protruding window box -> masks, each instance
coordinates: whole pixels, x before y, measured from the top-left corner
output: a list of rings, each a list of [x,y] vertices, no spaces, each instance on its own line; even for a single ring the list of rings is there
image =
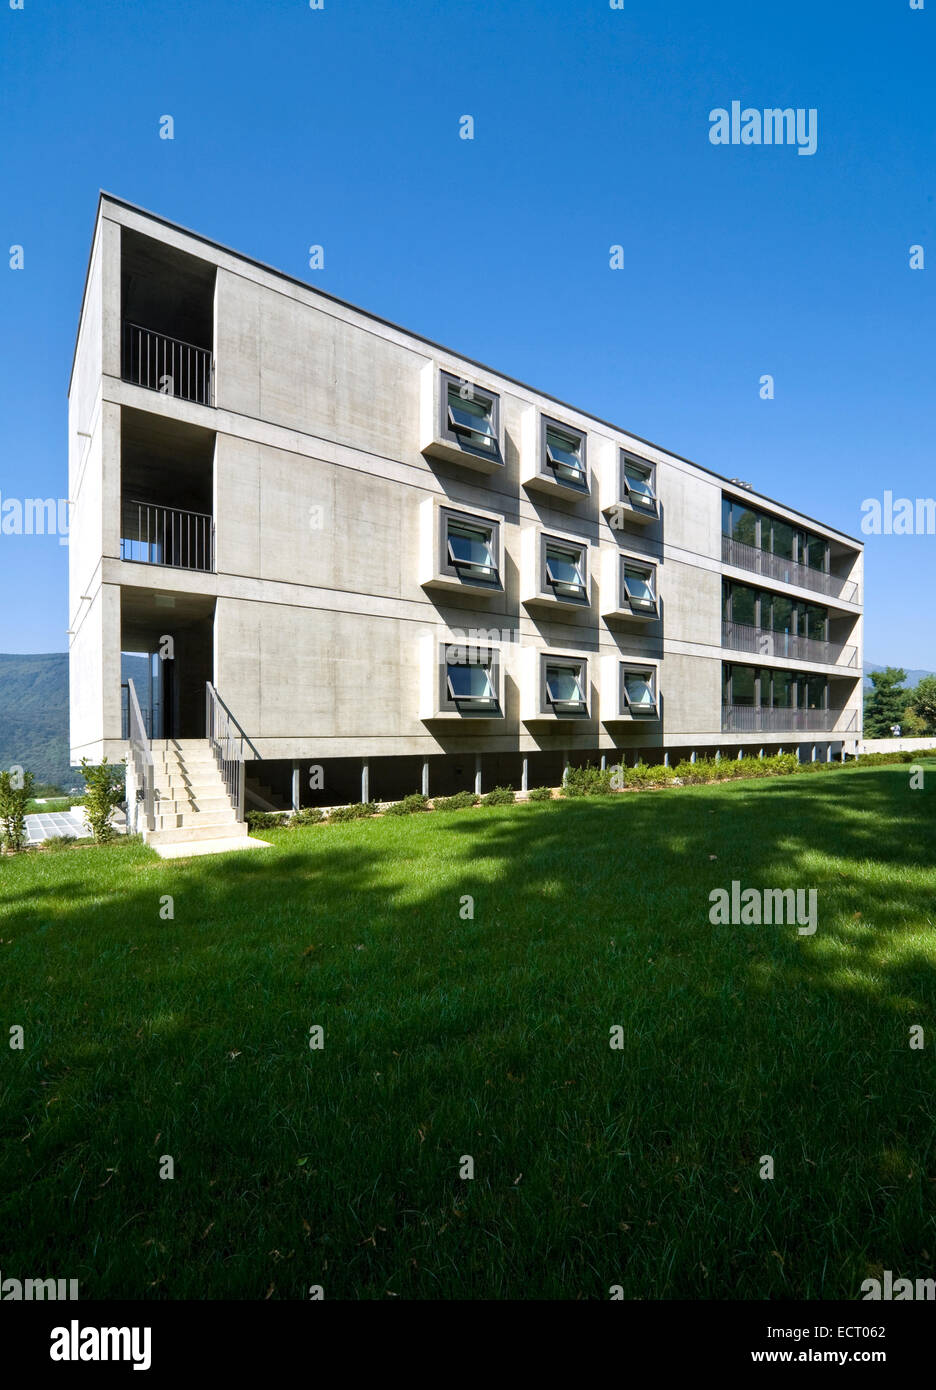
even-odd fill
[[[478,382],[462,378],[428,363],[422,371],[420,412],[421,416],[420,447],[423,454],[491,474],[504,466],[504,444],[500,395]]]
[[[588,609],[591,603],[589,542],[587,538],[532,525],[523,530],[521,538],[521,602],[532,607],[574,609]]]
[[[452,506],[437,498],[427,498],[421,504],[420,527],[420,582],[424,588],[454,591],[468,591],[479,597],[503,593],[503,516],[490,512]]]
[[[607,548],[602,557],[603,568],[601,592],[602,614],[606,621],[645,623],[657,621],[660,617],[660,601],[657,586],[657,567],[654,562],[641,556],[616,552]]]
[[[521,690],[522,718],[525,723],[590,722],[592,702],[589,680],[589,659],[574,652],[525,648],[522,652]]]
[[[423,640],[421,671],[421,718],[425,721],[440,720],[455,723],[476,720],[504,719],[501,656],[499,647],[487,642],[473,640],[469,631],[462,634],[453,634],[450,640],[440,641],[436,635],[427,635]]]
[[[657,724],[661,717],[661,699],[659,691],[659,672],[657,663],[633,658],[622,660],[617,656],[609,655],[602,658],[601,675],[601,701],[602,721],[632,724]]]
[[[655,464],[627,450],[617,449],[610,455],[602,488],[601,509],[613,529],[622,529],[627,524],[645,525],[658,521],[660,514]]]
[[[526,488],[574,499],[590,496],[590,482],[587,455],[587,437],[585,432],[569,424],[550,417],[532,407],[525,412],[522,424],[521,453],[522,483]]]

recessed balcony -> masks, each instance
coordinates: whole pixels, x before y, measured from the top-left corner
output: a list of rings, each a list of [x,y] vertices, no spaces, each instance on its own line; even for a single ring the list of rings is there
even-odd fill
[[[212,351],[125,321],[123,328],[122,379],[151,390],[206,406],[213,405]]]
[[[840,599],[847,603],[859,603],[858,586],[855,582],[824,571],[819,570],[722,534],[722,559],[724,563],[762,575],[770,579],[810,590]]]
[[[857,710],[831,709],[779,708],[754,706],[722,705],[722,731],[739,733],[752,732],[778,733],[783,732],[829,732],[846,733],[855,731],[857,724]]]
[[[858,648],[786,633],[774,631],[732,621],[722,622],[722,647],[767,658],[790,659],[819,664],[856,667]]]
[[[122,507],[120,550],[122,560],[206,572],[214,571],[214,524],[211,515],[183,510],[126,498]]]

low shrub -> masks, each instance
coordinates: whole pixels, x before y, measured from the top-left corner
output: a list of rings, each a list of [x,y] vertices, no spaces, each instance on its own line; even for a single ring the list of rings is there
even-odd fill
[[[566,771],[561,788],[562,796],[573,798],[610,794],[615,788],[612,781],[614,770],[609,768],[603,769],[593,764],[579,767],[569,767]]]
[[[449,797],[436,798],[433,802],[433,810],[454,811],[476,806],[481,798],[476,794],[466,790],[462,790]]]
[[[372,803],[368,802],[330,808],[327,821],[339,823],[370,817],[376,813],[376,806]]]
[[[429,810],[428,799],[420,793],[412,793],[403,798],[400,802],[394,803],[387,808],[387,813],[394,815],[406,815]]]
[[[113,812],[125,799],[125,774],[123,765],[111,766],[103,758],[100,764],[93,764],[86,758],[82,758],[80,763],[82,775],[86,784],[86,791],[81,800],[96,843],[103,844],[112,841],[117,834],[110,818]]]
[[[31,798],[34,784],[33,773],[17,769],[0,772],[0,846],[4,846],[12,851],[19,851],[26,846],[26,833],[25,820],[26,808]]]
[[[676,771],[672,767],[662,764],[651,765],[640,763],[633,767],[621,766],[614,779],[612,785],[617,786],[641,788],[646,787],[658,787],[670,785],[676,780]]]
[[[251,810],[246,813],[246,819],[249,831],[264,830],[280,827],[286,824],[289,819],[289,813],[283,812],[268,812],[257,810]]]
[[[324,813],[321,808],[315,807],[308,807],[299,809],[293,813],[290,824],[294,826],[302,826],[322,823],[325,818]]]
[[[497,786],[481,798],[481,805],[489,807],[493,807],[505,805],[511,805],[515,803],[515,794],[511,786]]]
[[[530,790],[528,794],[528,800],[536,802],[552,800],[552,788],[544,786],[542,787],[535,787]]]

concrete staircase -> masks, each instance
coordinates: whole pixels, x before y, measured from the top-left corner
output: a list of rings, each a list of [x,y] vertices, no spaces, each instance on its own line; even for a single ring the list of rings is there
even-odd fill
[[[209,742],[205,739],[164,739],[151,742],[156,800],[154,829],[143,832],[145,842],[161,853],[166,849],[166,857],[176,857],[186,853],[219,852],[226,848],[247,848],[256,843],[249,841],[247,824],[238,821]]]

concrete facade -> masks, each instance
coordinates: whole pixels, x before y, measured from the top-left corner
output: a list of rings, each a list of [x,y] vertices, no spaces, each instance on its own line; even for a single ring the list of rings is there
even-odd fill
[[[265,762],[326,765],[340,759],[460,760],[475,773],[474,757],[491,758],[491,771],[548,753],[555,760],[596,761],[799,748],[805,757],[855,751],[861,732],[861,543],[593,417],[104,194],[99,205],[69,395],[71,745],[73,759],[124,756],[120,651],[158,653],[169,637],[175,671],[164,702],[177,737],[202,737],[199,692],[209,678]],[[723,581],[726,577],[828,608],[830,633],[847,652],[818,662],[724,647]],[[829,542],[832,571],[855,589],[834,597],[723,560],[722,505],[726,495]],[[828,729],[782,728],[735,731],[723,728],[722,695],[725,662],[826,677],[835,714]],[[438,668],[446,645],[470,636],[496,654],[499,714],[448,709]],[[159,519],[171,508],[214,532],[211,564],[193,567],[191,538],[143,555],[126,540],[128,508]],[[474,584],[448,562],[440,526],[452,515],[494,526],[497,580]],[[448,380],[496,401],[496,445],[469,453],[445,424]],[[143,384],[145,348],[132,347],[127,322],[163,305],[161,322],[141,325],[186,347],[198,322],[207,356],[162,356],[171,369]],[[542,670],[549,655],[586,662],[587,710],[568,717],[544,701]],[[544,542],[583,548],[587,601],[567,602],[543,580]],[[543,465],[545,428],[581,438],[585,483],[572,487]],[[632,714],[619,697],[621,668],[637,666],[654,672],[658,718]],[[620,473],[627,456],[651,467],[658,507],[649,519],[624,496]],[[630,610],[623,591],[621,558],[652,569],[656,614]],[[210,387],[187,396],[173,376],[196,360],[213,365]],[[153,454],[130,473],[127,458],[149,437]],[[181,489],[210,499],[210,506],[185,510]]]

